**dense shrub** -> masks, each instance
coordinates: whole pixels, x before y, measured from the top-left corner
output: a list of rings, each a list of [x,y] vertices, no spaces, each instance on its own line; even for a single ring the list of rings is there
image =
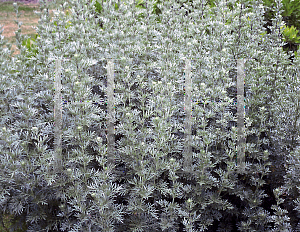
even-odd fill
[[[264,33],[262,15],[264,11],[261,2],[252,3],[253,12],[246,12],[245,2],[230,10],[224,1],[216,2],[213,8],[199,1],[182,5],[173,1],[160,3],[149,1],[139,9],[134,2],[117,5],[113,2],[103,2],[101,14],[95,17],[95,0],[88,4],[82,0],[61,3],[53,22],[50,21],[45,2],[41,2],[41,16],[34,50],[26,48],[20,29],[17,34],[17,41],[21,54],[13,58],[9,57],[10,50],[1,48],[1,77],[0,212],[14,215],[19,227],[26,223],[27,231],[264,231],[290,231],[299,228],[299,201],[299,171],[297,167],[299,152],[299,97],[298,93],[299,79],[294,73],[300,60],[294,59],[294,65],[289,65],[288,56],[281,48],[283,25],[280,15],[280,1],[272,8],[276,13],[270,35]],[[192,65],[192,98],[209,101],[234,102],[236,98],[236,59],[250,58],[245,65],[245,81],[247,113],[245,118],[246,136],[246,161],[244,171],[235,161],[236,110],[226,104],[193,104],[192,131],[192,142],[193,162],[188,173],[183,165],[185,159],[184,146],[184,106],[185,80],[184,59],[190,57],[194,58]],[[86,104],[63,104],[62,155],[62,167],[58,166],[54,150],[53,85],[56,59],[62,59],[62,99],[74,102],[84,101]],[[108,163],[108,143],[105,132],[109,110],[105,105],[108,86],[107,60],[101,58],[113,58],[115,74],[115,124],[116,144],[115,161],[112,165]],[[164,14],[158,15],[150,9],[161,8]],[[63,13],[67,6],[71,12],[70,16]],[[89,100],[99,104],[87,104]],[[190,9],[189,16],[184,15]]]

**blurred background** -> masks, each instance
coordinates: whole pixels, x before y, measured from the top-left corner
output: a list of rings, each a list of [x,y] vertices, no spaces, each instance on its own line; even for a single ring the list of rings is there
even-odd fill
[[[17,19],[13,4],[16,1],[18,5],[19,6],[18,10],[21,15],[19,19],[22,23],[21,30],[22,28],[22,34],[27,35],[32,38],[35,38],[36,30],[32,27],[38,25],[39,16],[37,16],[33,11],[39,11],[39,0],[15,0],[15,1],[9,0],[0,0],[0,23],[4,30],[3,30],[2,34],[5,38],[9,43],[13,44],[12,49],[16,51],[13,54],[13,57],[21,52],[18,49],[15,44],[16,43],[15,32],[18,28],[17,24],[13,21]],[[49,11],[51,19],[53,16],[53,12],[54,6],[52,6]],[[52,0],[48,0],[48,2],[52,2]]]

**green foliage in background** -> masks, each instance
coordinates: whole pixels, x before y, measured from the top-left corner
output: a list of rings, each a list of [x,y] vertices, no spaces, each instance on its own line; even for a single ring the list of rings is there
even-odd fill
[[[35,38],[28,38],[23,40],[22,42],[22,46],[26,47],[28,51],[29,55],[28,53],[28,58],[32,57],[32,56],[37,54],[38,51],[36,47],[36,39],[40,36],[37,34],[36,33]]]
[[[284,9],[284,13],[283,11],[282,16],[286,17],[289,16],[296,15],[294,16],[299,17],[300,15],[300,1],[298,0],[282,0],[283,7],[281,8]],[[299,25],[299,22],[298,23]]]
[[[96,11],[96,12],[101,13],[102,11],[102,5],[96,0],[95,5],[94,4]],[[91,1],[92,3],[92,0]]]
[[[295,43],[299,44],[300,42],[300,36],[297,36],[299,31],[300,30],[298,30],[293,26],[289,27],[285,25],[284,27],[284,31],[283,32],[284,38],[283,38],[285,42]],[[283,28],[282,26],[281,29]]]
[[[300,0],[281,0],[282,4],[281,10],[283,10],[282,15],[283,19],[286,23],[287,27],[283,33],[283,41],[288,42],[290,46],[284,49],[287,53],[292,50],[291,47],[293,45],[299,46],[299,39],[300,35],[299,31],[300,29]],[[275,6],[275,0],[263,0],[263,5],[267,8],[263,19],[267,21],[267,25],[271,25],[271,20],[274,19],[275,11],[272,10],[272,7]],[[251,4],[252,0],[246,0],[248,1],[243,1],[248,12],[254,12],[251,8]],[[228,5],[229,9],[233,10],[241,2],[236,0],[235,4],[229,2]],[[214,1],[216,0],[211,0],[209,6],[215,6]],[[230,24],[232,20],[228,20],[226,24]],[[297,51],[294,51],[295,56],[297,56]]]

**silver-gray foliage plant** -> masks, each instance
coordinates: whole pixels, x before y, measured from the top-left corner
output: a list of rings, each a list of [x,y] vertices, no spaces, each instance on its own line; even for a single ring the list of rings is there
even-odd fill
[[[46,1],[40,1],[40,19],[37,31],[40,36],[37,42],[37,54],[28,59],[26,47],[21,46],[22,36],[18,33],[17,40],[21,54],[9,59],[10,49],[1,47],[1,86],[0,211],[14,214],[26,221],[29,231],[231,231],[291,231],[299,226],[299,216],[290,216],[283,204],[283,194],[289,194],[294,197],[294,209],[300,213],[299,186],[299,146],[299,77],[294,76],[300,61],[296,58],[292,66],[288,65],[287,55],[279,48],[282,44],[280,28],[283,24],[280,10],[281,2],[277,0],[274,8],[277,13],[270,34],[264,34],[262,1],[252,1],[253,13],[245,7],[246,3],[237,3],[233,0],[216,2],[216,7],[210,8],[204,0],[186,4],[182,7],[174,1],[165,1],[157,6],[164,12],[159,16],[150,12],[155,1],[145,1],[146,9],[134,7],[134,1],[127,1],[116,9],[115,3],[104,1],[102,14],[95,19],[95,0],[90,3],[80,0],[69,0],[58,6],[56,18],[57,27],[50,20]],[[235,162],[235,127],[236,115],[229,104],[237,100],[227,92],[235,85],[235,75],[229,75],[236,68],[236,59],[245,59],[245,71],[246,105],[249,109],[245,116],[246,136],[256,138],[246,143],[246,170],[241,171]],[[105,97],[92,93],[92,86],[98,86],[106,94],[107,73],[99,78],[98,73],[90,74],[93,67],[107,65],[106,58],[115,59],[115,134],[122,137],[116,142],[115,167],[107,164],[107,145],[105,136],[106,114],[104,103]],[[63,147],[62,170],[55,172],[54,161],[53,84],[56,59],[62,59],[62,99],[69,102],[92,101],[104,104],[72,104],[63,105],[62,131]],[[192,98],[201,101],[222,101],[217,104],[197,104],[193,101],[192,124],[193,164],[189,173],[183,168],[184,132],[184,58],[192,58]],[[272,190],[276,200],[270,211],[261,205],[271,193],[266,191],[266,177],[270,177],[271,157],[286,166],[285,183],[281,186],[274,186]],[[71,6],[71,16],[66,16],[63,11]],[[231,11],[228,7],[229,2],[238,6]],[[99,20],[105,23],[102,30],[99,26]],[[65,29],[66,22],[71,21],[71,26]],[[136,19],[142,12],[146,17]],[[186,16],[187,9],[192,11]],[[150,76],[154,72],[159,75]]]

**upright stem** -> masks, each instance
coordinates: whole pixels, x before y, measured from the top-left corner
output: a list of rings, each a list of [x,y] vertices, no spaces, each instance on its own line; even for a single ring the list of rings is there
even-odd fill
[[[186,59],[185,78],[185,146],[184,150],[185,160],[185,170],[187,171],[191,171],[192,161],[191,136],[191,112],[192,108],[191,101],[191,91],[192,87],[191,72],[191,61],[190,59]]]
[[[114,97],[114,65],[113,60],[108,60],[107,65],[107,81],[107,91],[108,101],[107,106],[108,104],[107,110],[108,116],[107,120],[108,130],[107,134],[108,154],[108,159],[107,157],[108,163],[107,161],[108,166],[110,165],[114,165],[114,159],[115,145],[114,124],[115,120]]]
[[[238,135],[237,140],[237,163],[239,166],[241,170],[239,171],[243,171],[245,167],[245,137],[244,133],[245,129],[244,124],[245,111],[244,96],[244,60],[242,59],[238,59],[237,62],[237,125],[238,129],[237,131]]]
[[[62,99],[61,90],[62,89],[61,82],[61,60],[57,59],[56,61],[55,72],[55,82],[54,86],[55,92],[54,116],[54,120],[55,126],[54,131],[55,161],[56,165],[55,169],[58,171],[61,167],[61,158],[62,146],[61,148],[62,142],[62,130],[61,132],[62,124],[62,107],[61,103]]]

